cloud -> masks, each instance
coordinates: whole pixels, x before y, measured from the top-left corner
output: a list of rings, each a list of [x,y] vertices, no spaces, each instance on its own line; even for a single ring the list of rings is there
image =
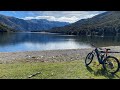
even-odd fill
[[[9,15],[12,16],[19,18],[25,19],[29,20],[27,19],[46,19],[52,21],[59,21],[66,22],[64,21],[72,23],[77,21],[78,20],[83,19],[90,18],[98,14],[105,12],[106,11],[0,11],[0,14],[8,15],[9,17]]]
[[[37,16],[24,17],[23,19],[27,20],[32,19],[46,19],[50,21],[57,21],[66,22],[73,23],[81,19],[91,18],[92,17],[103,12],[106,12],[104,11],[32,11],[34,14],[35,15]]]
[[[79,20],[80,19],[75,16],[71,16],[73,17],[62,17],[58,18],[58,21],[61,21],[66,22],[64,21],[71,23],[75,22]]]
[[[25,20],[36,19],[46,19],[50,21],[54,21],[67,22],[72,23],[77,21],[78,20],[80,19],[74,16],[70,17],[64,17],[66,16],[61,17],[57,17],[59,18],[52,16],[37,16],[35,17],[29,17],[21,18]]]

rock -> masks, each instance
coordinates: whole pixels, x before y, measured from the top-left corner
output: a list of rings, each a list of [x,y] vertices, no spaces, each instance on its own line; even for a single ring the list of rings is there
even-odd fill
[[[54,56],[51,58],[56,58]]]
[[[33,56],[32,58],[37,58]]]
[[[30,58],[32,56],[27,55],[24,57]]]
[[[43,56],[40,57],[43,58]]]

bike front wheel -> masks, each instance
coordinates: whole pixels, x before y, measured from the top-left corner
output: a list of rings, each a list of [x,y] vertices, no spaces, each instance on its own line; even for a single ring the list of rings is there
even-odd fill
[[[113,74],[114,74],[119,71],[119,60],[115,57],[111,56],[109,56],[105,58],[103,62],[103,68],[107,71]]]
[[[92,52],[88,53],[88,55],[86,57],[85,61],[85,65],[88,66],[92,61],[94,56]]]

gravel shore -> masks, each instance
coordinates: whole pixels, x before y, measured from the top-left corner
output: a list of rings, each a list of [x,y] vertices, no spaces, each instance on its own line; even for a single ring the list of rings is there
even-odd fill
[[[25,61],[23,60],[28,61],[34,61],[32,60],[36,61],[40,61],[44,62],[51,61],[53,62],[58,61],[67,61],[76,60],[80,60],[81,58],[85,58],[86,54],[92,50],[93,49],[70,49],[66,50],[54,50],[38,51],[34,51],[18,52],[0,52],[0,61],[4,62],[15,61],[22,61],[20,60]]]
[[[0,63],[7,62],[12,62],[17,61],[21,62],[19,61],[26,62],[34,62],[32,61],[36,62],[40,62],[38,61],[43,62],[52,62],[63,61],[67,61],[78,60],[85,59],[86,55],[91,51],[94,49],[92,48],[88,48],[90,49],[76,49],[60,50],[54,50],[38,51],[34,51],[18,52],[0,52]],[[112,47],[108,47],[106,48],[111,48],[111,50],[116,51],[120,51],[120,46],[110,46]],[[111,54],[114,55],[120,55],[120,54]]]

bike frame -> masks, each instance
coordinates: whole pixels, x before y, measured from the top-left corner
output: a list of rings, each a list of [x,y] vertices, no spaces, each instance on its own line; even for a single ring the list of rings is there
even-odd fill
[[[110,53],[120,53],[120,52],[108,52],[107,48],[106,51],[101,51],[97,50],[100,48],[94,48],[96,49],[91,52],[95,54],[94,55],[96,54],[98,61],[100,64],[103,64],[103,60],[105,60],[103,58],[107,57],[107,54]],[[104,53],[103,57],[100,58],[100,54],[103,53]]]
[[[103,59],[102,61],[103,58],[100,58],[100,54],[105,52],[98,51],[100,50],[97,49],[99,48],[95,48],[94,52],[94,56],[96,53],[97,58],[99,63],[102,64],[103,63]],[[105,55],[104,54],[104,56],[105,56]]]

